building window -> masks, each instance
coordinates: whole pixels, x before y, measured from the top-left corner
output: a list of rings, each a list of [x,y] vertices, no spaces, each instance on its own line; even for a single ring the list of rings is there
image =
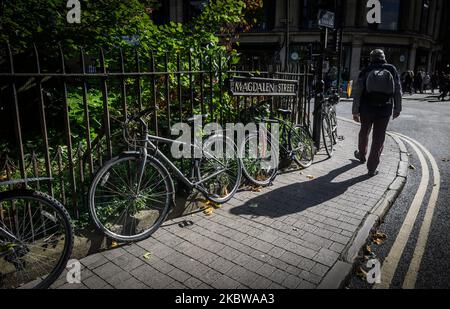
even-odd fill
[[[425,33],[424,34],[428,33],[429,29],[428,28],[430,13],[430,4],[432,0],[423,0],[422,6],[421,25],[421,33]]]
[[[381,24],[370,24],[369,27],[374,30],[397,31],[398,29],[399,31],[401,0],[381,0],[382,9],[381,10]]]
[[[276,2],[272,0],[263,0],[263,7],[257,14],[256,19],[258,20],[258,24],[255,25],[252,29],[253,32],[267,32],[273,30],[273,29],[275,25],[275,20]]]
[[[169,1],[161,1],[159,7],[152,12],[152,16],[151,17],[153,21],[156,25],[162,25],[168,23],[170,20],[170,6]]]

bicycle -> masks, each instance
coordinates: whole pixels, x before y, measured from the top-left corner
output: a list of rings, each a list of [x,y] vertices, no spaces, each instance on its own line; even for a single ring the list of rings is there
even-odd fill
[[[328,97],[328,101],[329,111],[328,109],[329,114],[328,115],[329,117],[332,130],[333,143],[336,145],[338,141],[339,137],[338,132],[338,127],[337,118],[336,107],[339,103],[340,101],[340,97],[337,90],[333,89],[332,94]]]
[[[331,158],[334,154],[334,149],[335,141],[337,141],[337,137],[338,136],[334,137],[335,132],[337,135],[337,120],[336,122],[336,126],[333,126],[332,114],[334,109],[329,100],[324,98],[324,94],[318,94],[318,98],[322,103],[322,120],[321,127],[322,125],[321,132],[322,130],[323,147],[325,148],[327,155]]]
[[[272,184],[278,173],[279,157],[293,161],[302,168],[307,168],[312,165],[314,157],[314,150],[313,141],[309,131],[301,125],[292,125],[285,119],[292,114],[292,111],[280,109],[277,112],[282,118],[272,117],[251,117],[257,123],[263,123],[271,125],[279,125],[281,130],[280,136],[275,136],[271,133],[263,125],[262,131],[248,135],[245,141],[240,147],[240,157],[242,161],[243,173],[248,180],[255,185],[260,186],[266,186]],[[260,114],[264,112],[260,109],[269,102],[263,101],[251,108],[252,114],[255,112]],[[247,154],[255,151],[248,148],[251,145],[257,145],[256,153],[259,154],[255,157],[249,156]],[[266,155],[268,151],[271,155]]]
[[[218,133],[205,140],[203,146],[188,144],[178,141],[150,135],[148,125],[144,118],[156,111],[153,107],[126,119],[123,129],[123,137],[126,143],[136,148],[136,151],[127,151],[109,161],[98,171],[91,184],[88,197],[90,213],[96,226],[108,236],[114,240],[121,242],[131,242],[145,239],[152,235],[165,220],[170,210],[175,203],[175,192],[173,179],[169,171],[173,172],[174,176],[190,189],[196,189],[207,199],[213,203],[222,204],[230,200],[236,192],[241,182],[242,170],[240,160],[236,159],[237,148],[233,141]],[[176,165],[159,150],[158,143],[188,147],[193,151],[201,151],[201,159],[191,159],[191,179],[185,176]],[[137,139],[129,135],[129,123],[136,123],[140,130],[141,139]],[[232,155],[222,153],[222,157],[215,156],[221,145],[233,151]],[[187,123],[193,123],[197,117],[192,117]],[[206,119],[208,115],[201,115],[202,119]]]
[[[72,251],[74,239],[70,216],[62,204],[47,194],[37,191],[22,188],[0,192],[0,289],[25,288],[43,289],[49,287],[61,274],[66,266]],[[21,180],[14,180],[0,183],[1,186],[8,186],[50,179],[40,178]]]

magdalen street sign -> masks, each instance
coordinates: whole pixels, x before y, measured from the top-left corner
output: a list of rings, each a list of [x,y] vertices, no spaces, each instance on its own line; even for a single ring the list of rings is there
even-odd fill
[[[298,81],[277,79],[261,78],[235,77],[229,80],[230,86],[230,90],[233,95],[238,96],[297,96],[298,86]]]

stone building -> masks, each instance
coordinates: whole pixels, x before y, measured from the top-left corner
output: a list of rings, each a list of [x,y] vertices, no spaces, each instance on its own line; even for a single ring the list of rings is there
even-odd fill
[[[384,49],[390,62],[396,65],[401,72],[421,69],[432,72],[445,62],[444,51],[444,45],[449,45],[449,30],[450,1],[446,0],[380,0],[382,6],[381,15],[381,24],[368,24],[366,16],[368,11],[367,0],[342,0],[342,6],[344,30],[343,45],[343,66],[349,72],[352,79],[356,77],[360,69],[367,62],[370,51],[378,47]],[[259,16],[259,22],[250,33],[242,34],[239,39],[239,49],[249,57],[284,63],[286,59],[286,38],[289,37],[289,61],[294,62],[300,60],[310,44],[319,41],[320,36],[317,24],[317,17],[319,8],[334,11],[340,0],[264,0],[264,7]],[[158,14],[172,20],[182,22],[187,20],[199,12],[206,0],[167,0]],[[289,36],[287,32],[286,17],[289,13]]]

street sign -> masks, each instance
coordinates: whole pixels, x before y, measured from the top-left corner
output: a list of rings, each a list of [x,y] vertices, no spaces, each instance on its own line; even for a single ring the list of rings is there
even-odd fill
[[[229,80],[231,93],[235,96],[297,96],[298,86],[298,81],[290,80],[277,79],[261,78],[256,78],[240,77],[236,76]]]
[[[318,22],[319,26],[331,29],[334,29],[335,27],[335,13],[329,11],[323,10],[319,10],[318,18]]]

